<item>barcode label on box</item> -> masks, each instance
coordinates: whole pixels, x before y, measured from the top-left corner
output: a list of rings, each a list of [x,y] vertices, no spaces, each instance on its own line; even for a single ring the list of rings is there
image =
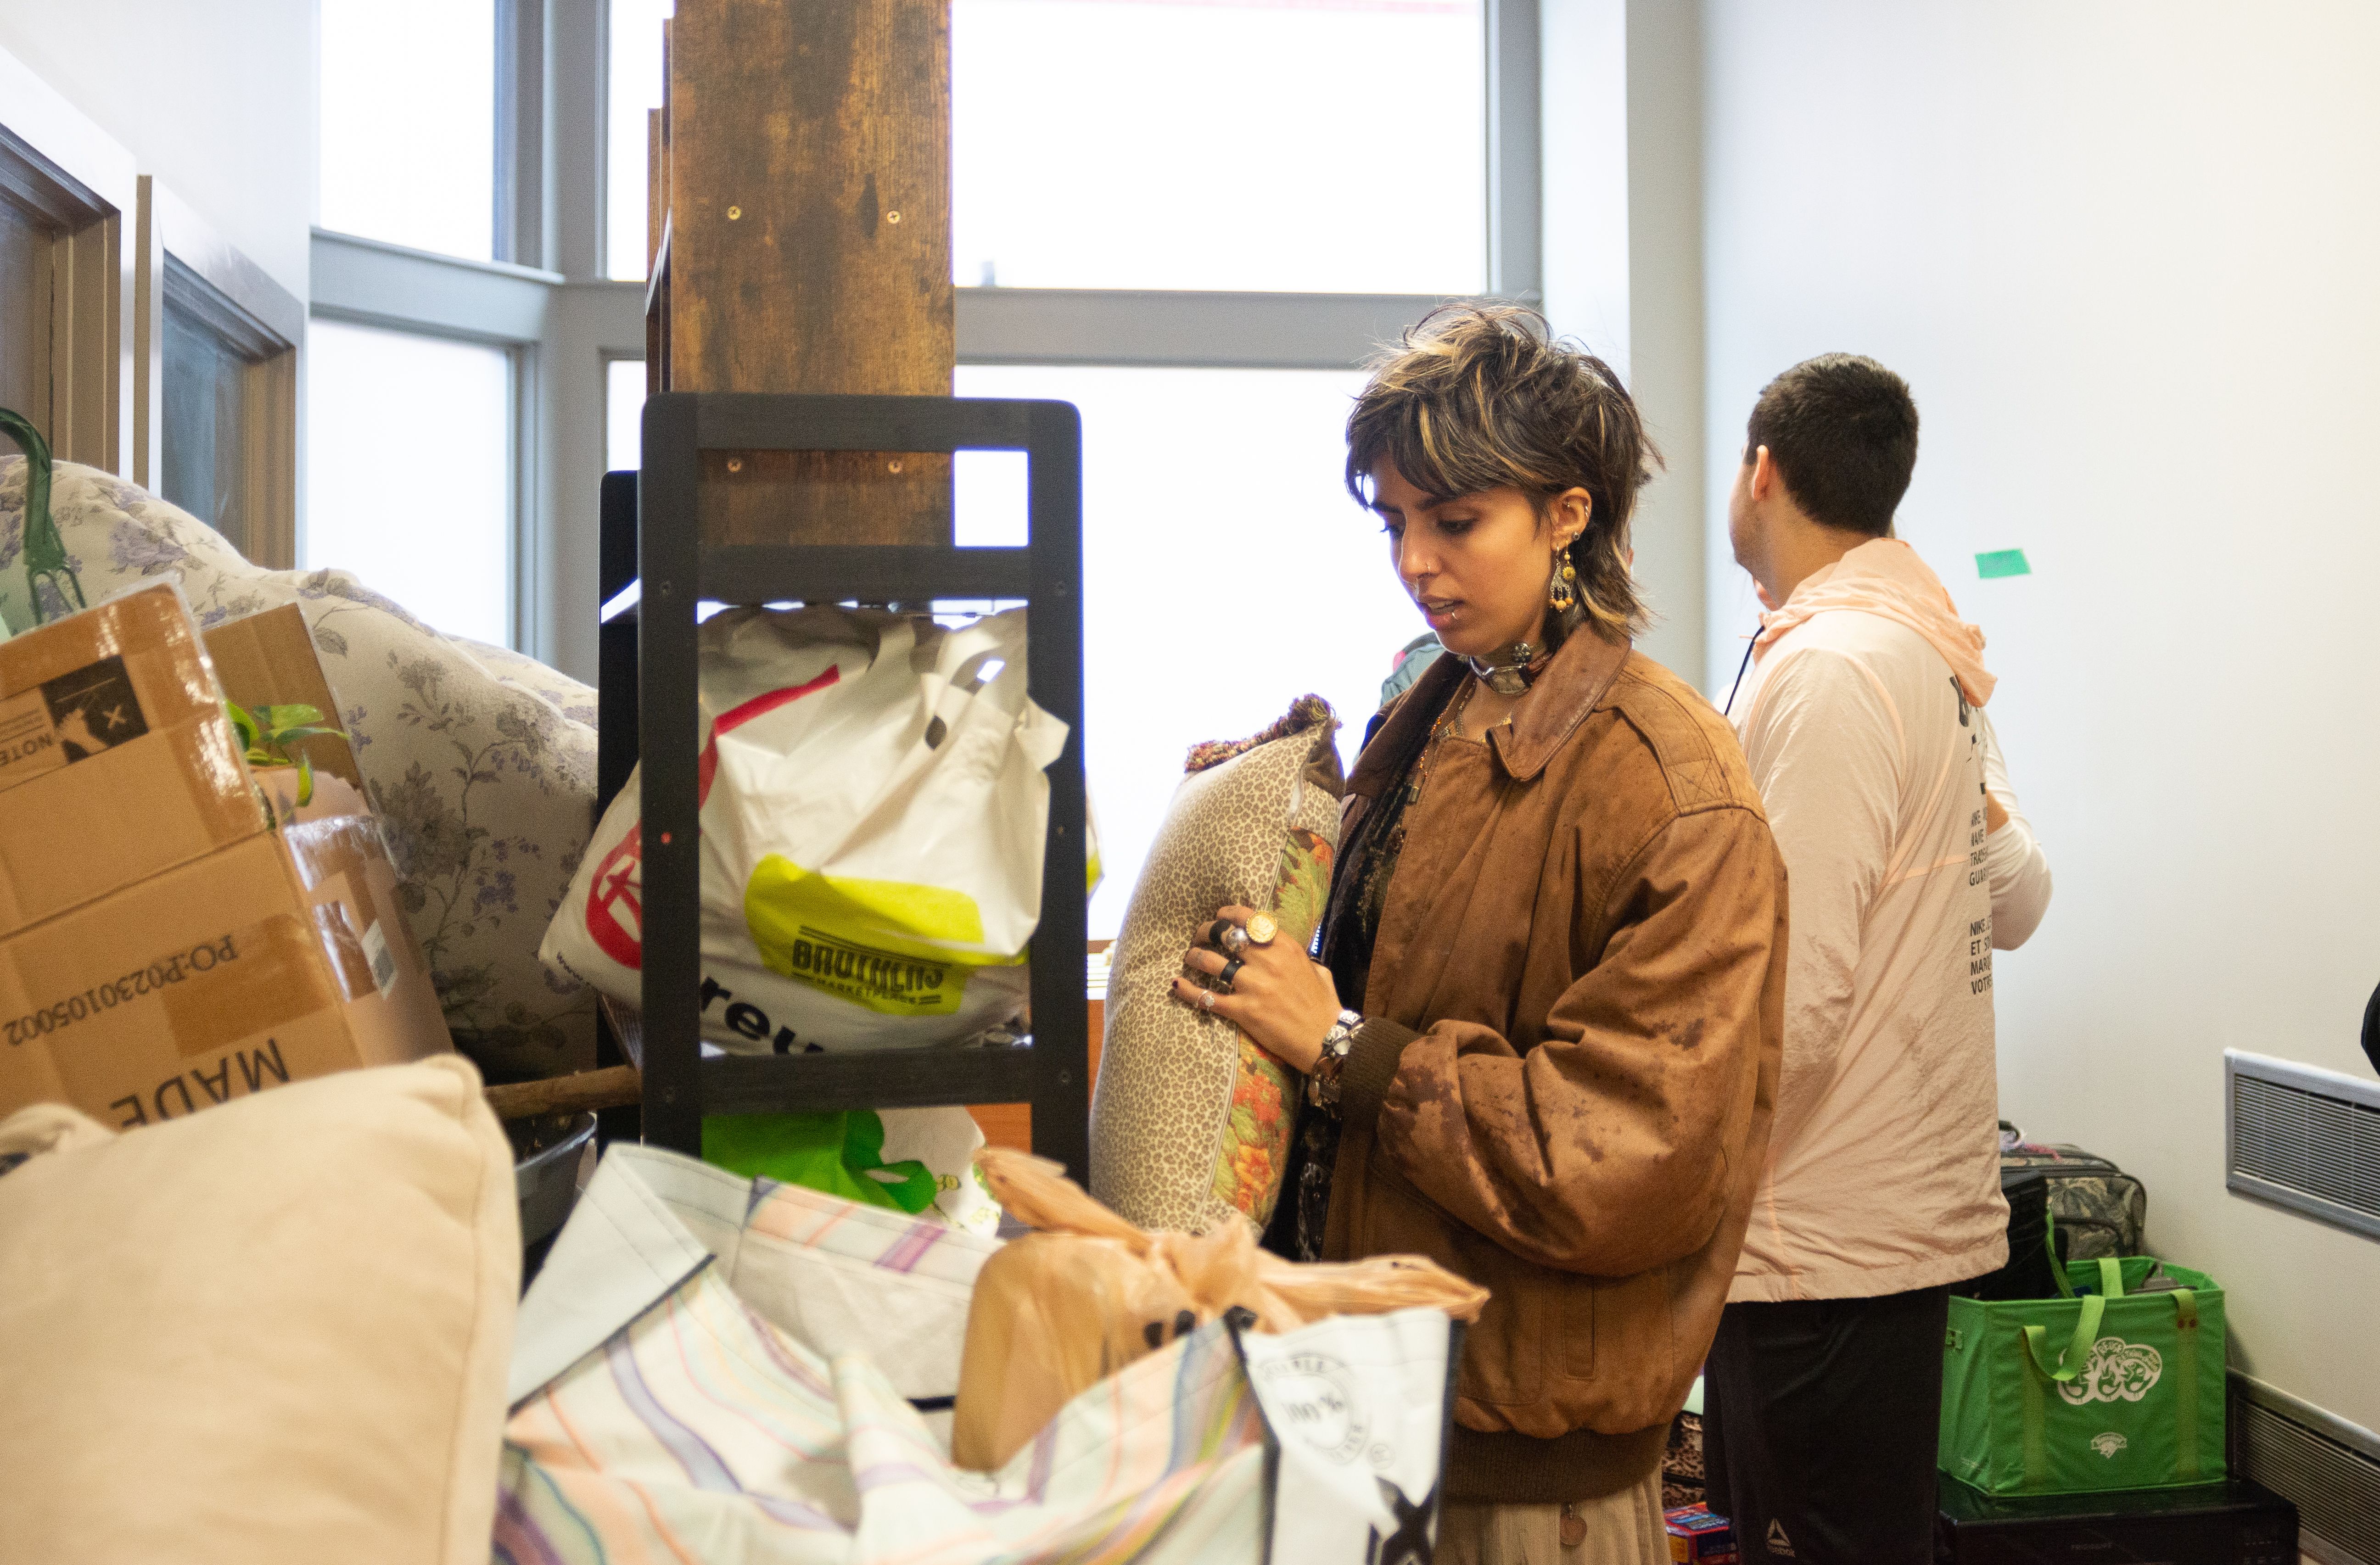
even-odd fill
[[[376,920],[363,932],[362,944],[376,988],[382,998],[386,998],[397,977],[395,959],[379,924]]]

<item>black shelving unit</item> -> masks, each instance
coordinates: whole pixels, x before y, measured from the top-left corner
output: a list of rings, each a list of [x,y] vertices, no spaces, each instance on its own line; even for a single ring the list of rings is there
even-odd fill
[[[649,1143],[698,1153],[702,1115],[1025,1101],[1031,1103],[1035,1151],[1061,1161],[1078,1181],[1087,1176],[1087,1015],[1082,983],[1086,929],[1086,811],[1082,753],[1080,422],[1075,406],[1062,402],[928,397],[674,393],[652,395],[644,406],[641,471],[605,476],[602,497],[599,812],[642,756],[642,1136]],[[864,602],[923,609],[934,601],[1023,599],[1031,609],[1026,676],[1031,698],[1069,726],[1067,746],[1053,765],[1041,911],[1030,975],[1034,1036],[1020,1047],[700,1058],[699,979],[697,603]],[[1023,549],[882,546],[704,546],[697,516],[701,452],[1022,450],[1028,462],[1028,542]]]

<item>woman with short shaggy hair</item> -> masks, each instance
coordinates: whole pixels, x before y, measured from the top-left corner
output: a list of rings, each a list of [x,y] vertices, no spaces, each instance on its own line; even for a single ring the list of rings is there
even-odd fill
[[[1645,615],[1630,575],[1629,515],[1656,455],[1613,371],[1519,309],[1463,305],[1432,314],[1378,367],[1349,421],[1348,487],[1383,523],[1397,579],[1449,651],[1375,720],[1351,781],[1320,961],[1271,938],[1270,921],[1244,907],[1219,910],[1220,945],[1193,948],[1184,966],[1223,981],[1223,992],[1178,979],[1176,997],[1228,1018],[1308,1078],[1298,1154],[1268,1243],[1306,1259],[1422,1253],[1491,1289],[1491,1303],[1464,1341],[1438,1558],[1455,1562],[1665,1560],[1658,1471],[1668,1428],[1701,1365],[1729,1286],[1768,1136],[1780,1043],[1786,933],[1785,875],[1732,732],[1694,689],[1630,648]]]

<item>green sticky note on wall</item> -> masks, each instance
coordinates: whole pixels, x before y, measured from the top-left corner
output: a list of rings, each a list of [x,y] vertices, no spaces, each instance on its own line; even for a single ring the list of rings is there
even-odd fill
[[[1985,552],[1978,552],[1975,557],[1979,576],[1985,579],[2030,575],[2030,565],[2022,548]]]

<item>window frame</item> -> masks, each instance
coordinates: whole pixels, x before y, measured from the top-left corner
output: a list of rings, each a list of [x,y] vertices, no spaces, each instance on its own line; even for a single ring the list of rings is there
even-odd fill
[[[0,49],[0,191],[49,226],[52,233],[52,304],[48,347],[49,406],[24,411],[49,441],[55,456],[122,475],[131,425],[132,380],[126,362],[133,339],[135,291],[128,222],[138,207],[137,166],[134,158],[13,55]]]
[[[135,313],[130,477],[134,483],[162,492],[164,311],[168,299],[187,299],[207,323],[241,351],[250,413],[239,475],[249,525],[243,550],[255,564],[276,569],[294,569],[298,559],[299,489],[298,433],[307,308],[239,249],[225,241],[161,180],[140,175],[135,240]]]
[[[590,682],[597,667],[594,616],[588,611],[598,559],[598,483],[604,467],[608,362],[646,357],[644,282],[609,278],[605,250],[610,6],[605,0],[499,0],[497,7],[497,261],[466,261],[317,228],[313,235],[313,316],[507,345],[516,352],[515,644],[530,655]],[[986,288],[955,288],[958,363],[1351,370],[1449,296]],[[1488,294],[1535,305],[1542,300],[1538,0],[1483,0]]]
[[[508,574],[508,642],[533,656],[540,655],[528,633],[543,587],[532,528],[544,491],[541,431],[549,420],[544,364],[558,275],[504,262],[469,261],[316,228],[311,246],[313,297],[308,317],[496,347],[507,353],[511,374],[508,506],[512,521],[505,542]],[[434,471],[424,471],[425,492],[434,485]]]

